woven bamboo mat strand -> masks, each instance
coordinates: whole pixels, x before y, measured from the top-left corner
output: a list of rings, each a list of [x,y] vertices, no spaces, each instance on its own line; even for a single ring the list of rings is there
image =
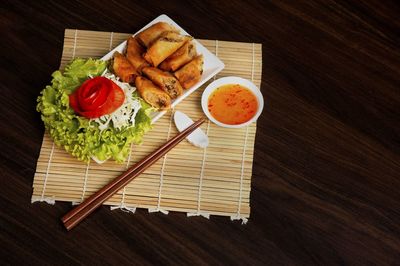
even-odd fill
[[[250,214],[250,197],[252,166],[256,128],[256,124],[240,129],[227,129],[218,127],[209,121],[201,126],[210,138],[210,145],[205,149],[199,149],[184,141],[105,203],[116,207],[133,211],[137,208],[146,208],[150,211],[160,211],[164,213],[171,211],[186,212],[188,216],[199,215],[207,217],[214,215],[228,216],[232,219],[242,219],[245,223]],[[79,203],[173,136],[178,133],[173,123],[171,113],[168,113],[155,123],[153,128],[145,137],[142,145],[132,145],[130,156],[124,164],[117,164],[111,160],[99,165],[93,162],[87,163],[79,162],[53,143],[45,132],[33,184],[32,202],[43,201],[50,203],[57,201],[64,201]],[[262,57],[261,44],[231,42],[212,40],[199,40],[204,46],[219,57],[226,64],[225,69],[214,78],[233,75],[251,80],[260,88]],[[65,33],[63,53],[60,66],[61,70],[74,57],[88,57],[99,58],[126,39],[129,34],[66,29]],[[200,101],[202,92],[207,85],[205,84],[177,106],[176,110],[183,111],[195,120],[202,116]]]

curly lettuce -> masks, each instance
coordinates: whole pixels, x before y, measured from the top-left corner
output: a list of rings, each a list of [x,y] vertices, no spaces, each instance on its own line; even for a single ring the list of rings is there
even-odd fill
[[[38,98],[37,111],[41,113],[41,117],[47,130],[57,146],[64,147],[65,150],[78,159],[86,162],[95,157],[97,161],[103,161],[111,158],[117,162],[123,162],[129,155],[131,143],[138,144],[142,142],[143,135],[151,128],[151,120],[149,114],[152,108],[133,92],[132,97],[140,99],[141,107],[135,116],[135,125],[118,128],[114,128],[112,123],[104,130],[99,130],[99,124],[93,121],[75,114],[69,103],[69,95],[83,83],[88,78],[102,75],[107,70],[107,62],[101,60],[91,59],[83,59],[77,58],[65,67],[64,72],[56,71],[52,74],[52,79],[51,84],[45,87]]]

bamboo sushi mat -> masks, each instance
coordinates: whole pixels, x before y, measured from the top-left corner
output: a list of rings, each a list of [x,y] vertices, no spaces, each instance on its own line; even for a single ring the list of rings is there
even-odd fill
[[[241,219],[245,224],[250,215],[250,196],[253,156],[256,128],[256,123],[241,129],[229,129],[219,127],[208,121],[201,126],[209,137],[210,143],[206,149],[197,148],[185,141],[181,143],[124,188],[107,201],[104,205],[111,205],[111,209],[120,209],[133,212],[138,208],[145,208],[152,212],[159,211],[166,214],[170,211],[186,212],[188,216],[200,215],[208,218],[211,215],[229,216],[232,220]],[[92,161],[88,163],[81,162],[73,158],[61,148],[56,147],[46,132],[44,135],[33,184],[32,202],[41,201],[53,204],[57,201],[65,201],[77,204],[94,193],[117,176],[178,133],[173,122],[171,113],[167,113],[153,125],[153,129],[146,134],[141,145],[133,145],[130,155],[124,164],[118,164],[113,161],[108,161],[100,165]],[[262,44],[232,42],[213,40],[199,40],[204,46],[219,57],[225,64],[225,69],[216,76],[238,76],[251,80],[260,88],[262,61]],[[65,29],[64,44],[60,68],[75,57],[88,57],[99,58],[128,38],[129,34]],[[203,115],[200,102],[202,93],[208,82],[179,104],[175,109],[186,113],[195,121]]]

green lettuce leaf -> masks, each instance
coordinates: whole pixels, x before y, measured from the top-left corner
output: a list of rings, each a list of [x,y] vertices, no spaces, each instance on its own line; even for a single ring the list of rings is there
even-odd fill
[[[91,77],[99,76],[107,69],[107,62],[101,60],[91,59],[81,59],[79,58],[74,60],[66,66],[63,73],[60,71],[55,71],[52,75],[51,85],[45,87],[38,98],[37,111],[41,113],[41,117],[47,130],[57,146],[63,147],[68,152],[78,159],[84,161],[89,161],[91,157],[95,157],[100,161],[109,159],[113,159],[118,162],[123,162],[129,156],[131,143],[140,144],[144,134],[151,129],[151,120],[149,114],[152,108],[140,98],[142,107],[137,114],[135,120],[135,126],[131,127],[123,127],[119,129],[114,128],[111,123],[107,129],[100,131],[98,124],[84,117],[77,116],[69,105],[69,95],[85,81]],[[135,93],[131,97],[138,97]]]

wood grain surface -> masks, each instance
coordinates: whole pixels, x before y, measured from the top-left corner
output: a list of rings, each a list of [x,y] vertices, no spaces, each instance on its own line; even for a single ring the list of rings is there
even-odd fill
[[[187,264],[264,265],[395,265],[400,263],[400,5],[394,1],[155,1],[1,1],[0,17],[1,36],[0,153],[1,174],[0,197],[0,264],[149,264],[164,265]],[[65,28],[121,32],[133,32],[164,12],[197,38],[262,43],[263,51],[262,87],[266,105],[258,124],[254,160],[250,220],[245,226],[222,217],[213,217],[209,220],[198,217],[187,218],[183,213],[151,214],[141,209],[134,215],[103,207],[73,231],[66,233],[58,219],[72,208],[70,204],[58,203],[54,206],[39,203],[31,204],[32,183],[44,129],[39,115],[35,110],[36,98],[60,63]]]

